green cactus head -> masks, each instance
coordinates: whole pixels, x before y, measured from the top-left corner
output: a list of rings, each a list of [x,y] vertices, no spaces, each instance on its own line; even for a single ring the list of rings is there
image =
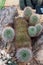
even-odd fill
[[[3,29],[2,33],[2,37],[4,41],[9,42],[13,40],[15,35],[15,33],[13,29],[14,28],[8,27],[7,27]]]
[[[27,62],[31,60],[32,56],[32,51],[30,49],[26,48],[21,48],[17,51],[16,55],[17,59],[21,62]]]
[[[29,28],[28,26],[28,32],[30,36],[31,37],[35,37],[37,32],[35,27],[34,26],[30,26]]]
[[[32,14],[32,9],[30,7],[26,7],[24,10],[24,17],[29,18],[30,18],[30,17]]]
[[[40,18],[37,14],[32,14],[30,18],[29,24],[32,25],[36,25],[38,22],[39,24]]]
[[[37,25],[35,26],[37,31],[37,34],[40,34],[42,30],[42,26],[39,22],[39,24],[35,24]]]

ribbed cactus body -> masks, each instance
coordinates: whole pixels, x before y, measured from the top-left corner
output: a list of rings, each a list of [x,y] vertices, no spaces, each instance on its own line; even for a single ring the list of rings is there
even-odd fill
[[[31,45],[31,41],[30,38],[27,33],[27,23],[23,18],[19,17],[16,19],[15,27],[16,33],[16,39],[15,40],[17,44],[16,46],[20,47],[19,46],[21,47],[22,46],[27,46]]]

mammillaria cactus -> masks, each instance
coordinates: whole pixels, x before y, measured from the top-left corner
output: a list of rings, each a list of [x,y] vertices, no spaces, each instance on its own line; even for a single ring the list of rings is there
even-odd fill
[[[39,24],[36,24],[35,26],[37,30],[37,35],[39,35],[42,31],[42,26],[39,22]]]
[[[35,37],[37,32],[36,28],[34,27],[36,26],[32,26],[28,27],[28,32],[30,36],[31,37]]]
[[[2,33],[2,37],[4,41],[9,42],[13,40],[15,35],[15,32],[12,27],[7,27],[3,29]]]
[[[27,62],[31,60],[32,56],[32,51],[30,49],[26,48],[22,48],[18,49],[18,50],[16,54],[16,59],[17,57],[18,61],[23,62]]]
[[[36,14],[32,14],[30,18],[29,24],[31,25],[35,25],[40,22],[40,16]]]
[[[26,20],[30,20],[29,19],[32,14],[32,9],[30,7],[26,7],[24,10],[24,14],[23,14]]]

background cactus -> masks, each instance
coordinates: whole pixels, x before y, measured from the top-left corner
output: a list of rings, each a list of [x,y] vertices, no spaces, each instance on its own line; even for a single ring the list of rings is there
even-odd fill
[[[24,15],[25,19],[29,20],[29,19],[32,14],[32,9],[30,7],[26,7],[24,10]]]
[[[31,37],[35,37],[37,32],[36,28],[34,26],[30,26],[29,28],[28,26],[28,32],[30,36]]]
[[[30,18],[29,23],[31,25],[35,25],[40,22],[40,17],[36,14],[32,14]]]
[[[24,0],[20,0],[19,3],[21,9],[23,10],[25,8],[25,4]]]
[[[9,27],[7,27],[3,29],[2,33],[2,37],[4,41],[8,42],[13,40],[15,35],[15,33],[13,29],[14,28]]]
[[[16,17],[15,27],[16,37],[15,41],[17,41],[15,43],[17,47],[23,47],[24,46],[31,47],[31,40],[27,33],[27,28],[28,24],[27,23],[22,17],[18,17],[17,19]]]
[[[20,0],[19,5],[20,3],[20,7],[22,10],[27,6],[33,7],[32,2],[31,4],[31,0]]]
[[[33,6],[31,0],[26,0],[27,7],[28,6],[29,6],[33,8]]]
[[[31,0],[33,5],[34,10],[37,4],[37,1],[39,0]]]
[[[26,48],[21,48],[17,51],[16,56],[18,60],[18,61],[23,62],[27,62],[31,60],[32,56],[32,51],[30,49]]]
[[[38,6],[42,5],[43,0],[37,0],[37,4]]]
[[[37,25],[35,26],[37,30],[37,35],[39,35],[42,31],[42,26],[39,22],[39,24],[35,24]]]

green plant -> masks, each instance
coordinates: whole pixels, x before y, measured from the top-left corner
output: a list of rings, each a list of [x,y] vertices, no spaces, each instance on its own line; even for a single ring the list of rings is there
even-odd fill
[[[37,34],[39,35],[42,31],[42,26],[39,22],[39,24],[35,24],[37,25],[35,26],[37,30]]]
[[[29,19],[32,14],[32,9],[30,7],[26,7],[24,10],[24,16],[28,21]]]
[[[3,29],[2,33],[2,37],[4,41],[8,42],[13,40],[15,35],[15,33],[12,27],[7,27]]]
[[[36,25],[38,22],[39,24],[40,18],[37,14],[32,14],[30,18],[29,24],[32,25]]]
[[[6,0],[0,0],[0,8],[1,10],[4,6]]]
[[[31,37],[35,37],[37,32],[36,27],[32,26],[31,26],[29,27],[28,28],[28,32],[30,36]]]
[[[32,56],[32,51],[30,49],[26,48],[21,48],[17,51],[16,56],[16,58],[21,62],[27,62],[31,60]]]

